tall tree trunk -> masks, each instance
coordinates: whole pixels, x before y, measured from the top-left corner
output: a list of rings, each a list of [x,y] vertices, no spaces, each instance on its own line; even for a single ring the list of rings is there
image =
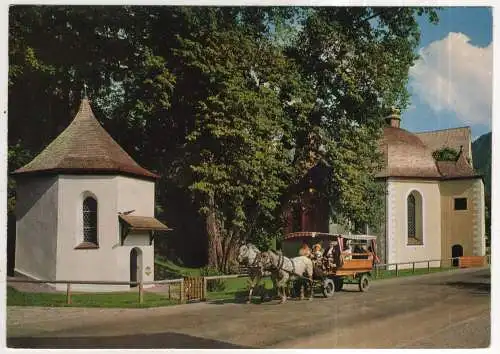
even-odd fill
[[[217,218],[217,212],[214,197],[210,196],[208,200],[208,212],[206,220],[206,224],[208,240],[208,266],[218,270],[221,270],[223,263],[224,258],[223,243],[223,228],[221,222]]]
[[[224,250],[223,271],[226,273],[230,272],[230,267],[232,263],[232,262],[235,258],[236,252],[235,253],[237,242],[235,241],[239,238],[238,237],[235,233],[231,233],[231,235],[227,237],[224,243]]]
[[[208,240],[208,266],[216,269],[220,269],[220,264],[222,252],[222,237],[220,227],[217,219],[214,198],[213,196],[210,196],[208,202],[208,213],[206,219],[206,228]]]

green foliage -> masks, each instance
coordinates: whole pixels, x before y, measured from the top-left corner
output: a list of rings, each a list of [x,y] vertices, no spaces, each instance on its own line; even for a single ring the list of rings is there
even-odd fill
[[[347,218],[357,225],[377,223],[382,191],[373,176],[381,164],[377,146],[382,117],[389,106],[406,107],[408,100],[407,84],[409,67],[413,64],[419,39],[417,16],[427,16],[432,23],[437,21],[435,10],[427,8],[393,8],[345,7],[333,8],[265,7],[172,7],[112,6],[100,7],[12,6],[9,12],[9,152],[9,165],[21,164],[24,149],[32,156],[38,153],[68,124],[82,95],[83,82],[87,83],[94,110],[106,129],[140,164],[162,175],[157,187],[158,210],[169,225],[175,223],[171,238],[174,247],[206,247],[206,237],[213,251],[209,263],[219,269],[228,269],[231,252],[241,240],[253,240],[266,249],[280,236],[283,211],[300,199],[308,171],[321,161],[331,169],[317,193],[330,202],[330,215],[337,218]],[[195,242],[185,240],[195,232],[203,233]],[[189,249],[199,259],[199,251]]]
[[[472,155],[474,167],[483,176],[485,185],[485,194],[491,195],[491,175],[492,177],[491,169],[492,159],[491,161],[492,151],[492,134],[491,132],[481,136],[472,143]]]
[[[447,147],[442,148],[442,149],[434,151],[432,155],[436,161],[457,161],[458,158],[460,153],[454,149]]]
[[[8,151],[8,165],[10,170],[14,170],[21,167],[30,161],[33,155],[27,150],[22,147],[20,143],[17,144],[9,146]],[[15,193],[16,185],[15,181],[12,177],[8,177],[8,187],[7,194],[8,198],[7,209],[8,213],[13,213],[15,209]]]

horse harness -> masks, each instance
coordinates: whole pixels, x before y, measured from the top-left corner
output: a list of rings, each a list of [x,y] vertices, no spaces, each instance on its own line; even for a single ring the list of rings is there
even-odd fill
[[[289,271],[283,268],[283,267],[285,260],[285,256],[284,256],[281,254],[277,253],[278,255],[278,263],[276,267],[275,267],[278,271],[281,270],[286,271],[284,272],[290,273],[294,275],[301,276],[295,272],[295,264],[294,262],[290,260],[290,262],[292,265],[292,271]]]

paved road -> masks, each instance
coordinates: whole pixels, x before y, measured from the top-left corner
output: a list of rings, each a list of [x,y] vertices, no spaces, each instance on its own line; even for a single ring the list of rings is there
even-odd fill
[[[473,269],[373,282],[368,293],[359,293],[353,286],[335,294],[333,299],[316,298],[312,301],[290,301],[282,306],[274,302],[248,305],[233,303],[205,303],[153,309],[139,309],[19,308],[9,307],[7,313],[7,345],[11,347],[40,348],[398,348],[467,348],[488,347],[490,343],[490,269]]]

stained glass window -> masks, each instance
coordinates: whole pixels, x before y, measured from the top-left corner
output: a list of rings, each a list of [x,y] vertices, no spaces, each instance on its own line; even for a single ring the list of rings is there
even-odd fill
[[[408,238],[416,238],[416,205],[415,196],[412,194],[410,194],[407,199],[407,214],[408,220],[407,218],[408,228]]]
[[[97,201],[91,197],[87,197],[83,203],[83,231],[84,241],[92,243],[97,244]]]

